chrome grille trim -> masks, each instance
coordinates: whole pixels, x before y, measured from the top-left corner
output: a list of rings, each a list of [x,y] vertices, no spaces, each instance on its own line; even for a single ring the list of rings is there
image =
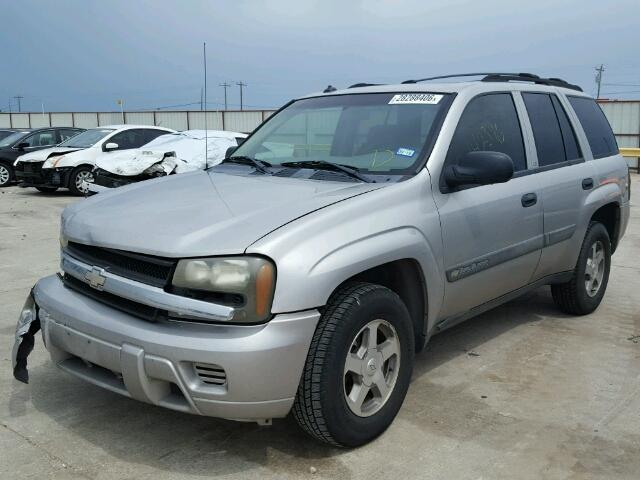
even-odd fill
[[[162,288],[156,287],[115,275],[105,270],[101,270],[101,274],[104,278],[104,283],[99,286],[101,290],[141,304],[160,309],[182,316],[206,320],[227,322],[232,320],[234,315],[234,308],[172,294],[165,292]],[[93,266],[85,263],[69,255],[63,251],[61,258],[61,268],[67,274],[85,283],[89,284],[87,277],[94,270]]]

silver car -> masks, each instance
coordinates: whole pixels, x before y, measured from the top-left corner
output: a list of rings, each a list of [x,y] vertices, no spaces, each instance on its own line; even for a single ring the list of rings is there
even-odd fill
[[[595,101],[567,82],[524,74],[484,74],[480,80],[451,83],[414,80],[395,85],[358,85],[342,90],[328,89],[289,103],[259,127],[219,165],[209,169],[120,188],[74,204],[63,211],[61,233],[61,273],[39,280],[28,299],[18,324],[14,354],[14,376],[27,382],[26,360],[39,327],[53,362],[66,372],[123,396],[184,412],[267,424],[291,412],[302,428],[317,439],[334,445],[354,447],[372,440],[390,425],[400,408],[409,387],[414,357],[435,333],[543,285],[549,285],[558,308],[573,315],[593,313],[605,295],[611,260],[629,222],[629,173],[606,119]]]

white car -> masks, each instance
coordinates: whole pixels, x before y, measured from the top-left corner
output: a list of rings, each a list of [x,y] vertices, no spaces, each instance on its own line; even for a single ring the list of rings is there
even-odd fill
[[[39,191],[48,192],[54,191],[60,188],[67,188],[75,194],[88,194],[87,184],[93,182],[93,168],[98,157],[115,155],[121,151],[139,148],[160,136],[175,131],[167,128],[143,125],[110,125],[90,129],[78,135],[73,137],[53,148],[38,151],[19,157],[14,164],[17,177],[24,187],[36,187]]]
[[[110,155],[103,155],[96,160],[96,167],[94,171],[94,184],[89,187],[91,192],[96,193],[103,188],[112,188],[157,177],[203,169],[219,164],[224,158],[228,148],[237,146],[247,135],[236,132],[212,130],[189,130],[160,136],[142,148]],[[207,152],[207,157],[205,163],[205,144]]]

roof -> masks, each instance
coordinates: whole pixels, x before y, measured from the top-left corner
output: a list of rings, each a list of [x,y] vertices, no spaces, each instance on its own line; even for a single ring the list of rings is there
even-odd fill
[[[172,132],[175,130],[166,127],[150,125],[123,124],[116,124],[112,125],[101,125],[93,128],[123,129],[124,128],[130,129],[131,128],[145,128],[158,129]]]
[[[447,93],[460,93],[468,90],[474,93],[480,93],[484,91],[530,91],[553,92],[561,91],[567,94],[573,95],[586,96],[578,86],[570,84],[562,80],[553,78],[549,79],[540,77],[530,74],[486,74],[466,74],[455,76],[432,77],[432,79],[453,78],[476,76],[484,76],[484,78],[466,81],[438,82],[424,81],[431,79],[411,80],[396,84],[373,84],[359,83],[348,88],[336,90],[329,87],[322,92],[307,95],[301,98],[334,95],[372,93],[412,92]]]

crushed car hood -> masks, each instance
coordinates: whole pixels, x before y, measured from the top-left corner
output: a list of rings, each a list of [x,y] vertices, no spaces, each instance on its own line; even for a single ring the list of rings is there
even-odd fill
[[[182,257],[233,254],[240,254],[255,241],[285,224],[309,213],[354,196],[380,188],[380,184],[305,180],[264,175],[238,175],[208,170],[187,173],[134,184],[97,195],[68,207],[62,214],[63,233],[69,240],[87,244],[167,257]],[[247,171],[246,167],[238,167],[240,171]]]
[[[100,159],[96,162],[96,166],[113,174],[124,176],[135,176],[141,174],[148,168],[157,163],[162,161],[165,155],[166,151],[161,151],[141,150],[125,151],[114,155],[110,158]],[[173,165],[175,168],[175,159]]]
[[[37,162],[44,161],[52,155],[57,155],[76,151],[80,150],[79,148],[63,147],[54,147],[31,152],[26,154],[19,157],[19,162]]]
[[[136,176],[141,174],[148,168],[157,163],[161,164],[165,174],[176,173],[182,173],[202,169],[216,165],[222,161],[228,148],[237,145],[236,139],[246,137],[246,135],[238,132],[217,131],[209,130],[207,136],[205,130],[191,130],[183,132],[165,135],[160,137],[139,149],[127,150],[117,153],[99,157],[96,162],[97,167],[113,174],[123,176]],[[176,156],[170,157],[165,157],[165,153],[173,152]],[[205,165],[205,146],[207,150],[207,165]]]

